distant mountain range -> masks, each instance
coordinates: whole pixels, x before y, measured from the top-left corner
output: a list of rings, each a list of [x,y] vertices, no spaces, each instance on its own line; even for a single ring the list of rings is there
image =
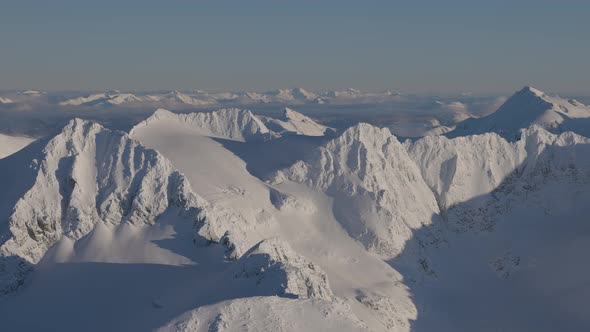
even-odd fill
[[[384,102],[398,98],[402,95],[388,91],[380,93],[364,92],[354,89],[339,90],[317,93],[301,88],[294,88],[290,89],[281,89],[264,92],[221,92],[211,93],[200,90],[182,92],[175,90],[158,93],[137,93],[114,91],[75,95],[69,93],[67,97],[60,97],[56,93],[57,102],[54,97],[51,101],[63,107],[80,106],[91,107],[95,106],[158,107],[176,108],[181,107],[205,107],[223,104],[245,105],[252,104],[287,104],[291,105],[306,104],[319,104],[332,103],[336,104]],[[0,97],[0,104],[29,101],[30,98],[46,95],[46,93],[31,90]]]

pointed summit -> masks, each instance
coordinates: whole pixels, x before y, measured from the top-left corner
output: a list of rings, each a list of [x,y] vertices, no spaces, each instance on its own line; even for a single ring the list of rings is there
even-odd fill
[[[539,97],[543,97],[545,94],[544,92],[531,86],[525,86],[524,88],[517,92],[517,94],[532,94]]]
[[[573,131],[586,136],[590,134],[589,126],[581,124],[590,120],[590,108],[578,102],[548,95],[542,91],[527,85],[513,95],[495,112],[485,117],[468,119],[458,124],[456,129],[446,136],[454,137],[478,134],[489,132],[495,132],[510,140],[518,139],[520,130],[536,125],[554,133],[558,133],[566,131]]]

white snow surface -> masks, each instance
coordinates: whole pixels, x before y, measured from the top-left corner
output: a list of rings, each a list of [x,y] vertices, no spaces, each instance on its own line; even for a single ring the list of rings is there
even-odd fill
[[[199,94],[199,96],[191,95],[180,92],[176,90],[163,94],[149,95],[144,97],[144,101],[160,103],[164,106],[186,105],[193,106],[203,106],[215,104],[216,100],[206,94]]]
[[[239,275],[257,284],[265,285],[265,281],[259,277],[262,270],[271,275],[277,266],[282,266],[280,271],[288,272],[275,294],[296,294],[298,298],[311,297],[333,302],[343,302],[358,319],[374,330],[407,330],[411,318],[415,316],[415,310],[404,287],[399,284],[400,275],[388,265],[368,252],[348,235],[332,212],[332,200],[324,195],[294,183],[285,183],[272,188],[268,184],[249,174],[246,164],[217,140],[207,135],[200,126],[182,125],[162,117],[134,127],[132,136],[164,154],[179,170],[185,174],[199,195],[210,201],[213,207],[231,208],[236,214],[217,223],[208,222],[199,232],[206,236],[231,247],[231,257],[238,257]],[[375,309],[357,299],[361,295],[365,297],[395,299],[396,307],[386,306]],[[208,158],[194,158],[195,152]],[[268,284],[264,289],[275,289]],[[333,245],[325,247],[326,240]]]
[[[270,331],[315,330],[362,331],[553,330],[587,330],[590,326],[586,305],[590,270],[583,264],[590,241],[586,217],[590,211],[590,139],[571,132],[555,134],[543,124],[523,127],[515,141],[507,140],[504,131],[453,138],[434,136],[401,143],[390,131],[361,122],[332,139],[314,137],[319,125],[293,111],[274,121],[236,108],[204,113],[177,114],[160,109],[125,135],[85,120],[72,120],[57,136],[35,142],[0,162],[0,180],[5,186],[0,192],[0,312],[5,313],[1,323],[9,330],[95,330],[232,331],[253,330]],[[285,165],[287,157],[267,151],[311,142],[317,145],[295,163]],[[251,174],[266,162],[273,165],[265,181]],[[532,88],[521,92],[528,98],[551,98]],[[35,319],[23,319],[36,312]]]
[[[312,119],[289,108],[285,108],[282,117],[278,119],[267,117],[262,117],[262,120],[269,129],[281,135],[289,133],[308,136],[323,136],[328,127],[327,127],[316,122]]]
[[[0,264],[5,274],[0,285],[0,292],[6,292],[17,287],[23,282],[32,266],[40,262],[47,250],[64,238],[75,241],[91,233],[97,224],[119,225],[124,224],[137,225],[153,225],[160,216],[173,207],[178,214],[194,218],[202,211],[201,219],[205,218],[207,203],[191,191],[190,186],[182,174],[174,170],[168,161],[157,152],[146,148],[124,133],[110,131],[95,123],[74,119],[66,126],[61,133],[50,140],[45,147],[33,147],[33,155],[28,151],[23,151],[19,157],[29,161],[25,168],[22,181],[30,181],[30,187],[24,191],[21,198],[12,197],[7,189],[5,201],[17,201],[12,210],[10,206],[2,206],[0,216],[8,218],[7,228],[1,231]],[[14,159],[3,159],[7,161],[0,168],[10,167]],[[10,172],[3,172],[5,183],[9,183]],[[19,259],[20,264],[12,264]]]
[[[214,137],[243,141],[250,140],[262,140],[270,138],[270,131],[258,117],[254,116],[249,110],[231,109],[223,109],[211,112],[182,114],[178,114],[162,109],[158,109],[154,114],[144,121],[139,124],[133,129],[132,134],[138,128],[146,126],[153,122],[165,122],[168,124],[173,123],[179,126],[184,126],[192,130],[198,131],[200,135]]]
[[[22,149],[32,142],[34,141],[34,139],[26,137],[19,136],[15,136],[0,134],[0,159],[4,158]]]
[[[300,300],[286,299],[279,297],[255,297],[222,302],[214,305],[202,307],[178,317],[158,330],[162,332],[192,332],[233,331],[237,332],[246,331],[357,331],[366,330],[367,326],[355,318],[347,307],[339,303],[314,300]]]
[[[62,106],[79,106],[86,105],[84,106],[99,105],[116,105],[137,104],[143,102],[142,98],[130,93],[117,93],[113,94],[109,93],[99,93],[82,97],[78,97],[66,100],[59,103]]]
[[[455,130],[446,135],[453,137],[495,132],[511,140],[520,137],[520,130],[536,125],[544,128],[554,133],[559,133],[567,131],[573,131],[590,137],[590,107],[571,99],[567,100],[556,96],[550,96],[539,90],[532,87],[526,87],[511,96],[496,112],[484,117],[467,119],[458,124]]]
[[[412,230],[429,224],[440,214],[435,197],[422,178],[419,169],[409,156],[404,147],[388,129],[381,129],[368,124],[361,123],[345,131],[342,135],[323,146],[308,160],[299,162],[288,169],[277,173],[273,181],[280,182],[287,180],[306,184],[335,197],[335,208],[340,215],[340,220],[351,236],[359,240],[370,250],[388,259],[395,257],[403,250],[405,242],[412,237]]]

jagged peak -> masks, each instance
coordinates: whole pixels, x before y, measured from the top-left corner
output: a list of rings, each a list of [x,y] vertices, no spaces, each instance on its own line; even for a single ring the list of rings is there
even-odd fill
[[[79,133],[87,136],[90,131],[97,131],[106,130],[103,126],[96,122],[79,118],[73,118],[64,126],[60,134],[64,135],[65,134],[70,136]]]
[[[537,145],[544,144],[548,145],[550,144],[557,143],[562,146],[565,145],[586,144],[590,143],[590,139],[581,135],[575,133],[571,131],[567,131],[559,134],[552,133],[545,128],[541,126],[537,125],[533,125],[521,131],[521,140],[528,143],[526,145]]]
[[[398,142],[397,138],[391,132],[388,128],[383,128],[372,125],[368,123],[361,122],[345,130],[340,137],[334,139],[335,141],[343,139],[350,140],[354,140],[363,142],[369,140],[388,140],[390,139],[394,141]]]

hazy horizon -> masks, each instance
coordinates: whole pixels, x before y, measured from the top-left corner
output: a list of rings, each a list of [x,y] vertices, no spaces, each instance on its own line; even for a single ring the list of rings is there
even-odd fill
[[[0,66],[0,89],[34,89],[54,91],[134,90],[201,89],[209,91],[234,90],[262,91],[296,86],[314,90],[337,89],[351,87],[369,91],[390,90],[421,94],[443,94],[467,92],[478,94],[507,94],[526,85],[565,94],[585,94],[590,81],[586,64],[590,54],[590,46],[583,42],[590,25],[584,14],[590,11],[590,4],[579,1],[552,2],[548,1],[498,1],[483,3],[460,0],[446,2],[428,1],[413,3],[394,1],[337,1],[282,3],[260,0],[245,2],[225,3],[170,1],[129,1],[122,3],[110,0],[94,3],[58,0],[53,2],[35,1],[6,1],[0,14],[0,37],[3,41],[3,60]]]

